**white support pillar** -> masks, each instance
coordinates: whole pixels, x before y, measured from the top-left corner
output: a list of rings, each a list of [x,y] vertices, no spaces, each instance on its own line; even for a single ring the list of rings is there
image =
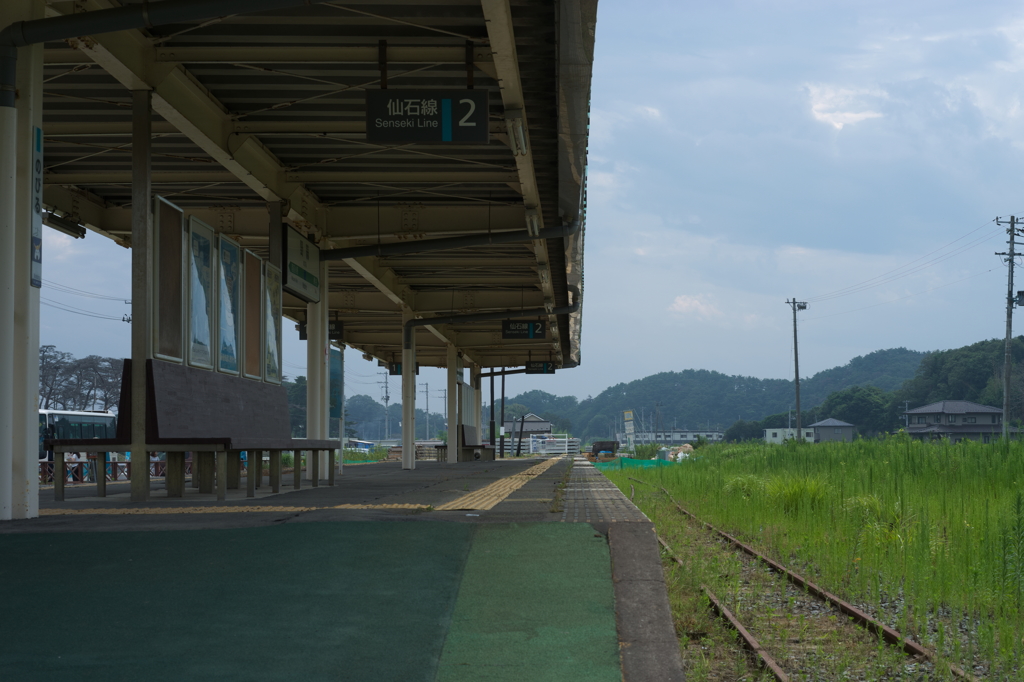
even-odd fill
[[[306,437],[310,439],[320,439],[323,394],[322,383],[323,372],[322,368],[323,346],[326,339],[326,331],[322,324],[321,303],[308,303],[306,319],[307,347],[307,422]],[[308,457],[305,478],[311,481],[314,474],[312,467],[312,457]]]
[[[472,402],[472,423],[476,431],[478,439],[477,443],[481,443],[485,440],[482,428],[482,410],[481,369],[479,366],[473,366],[470,371],[471,383],[473,389]]]
[[[42,218],[41,205],[32,200],[36,188],[41,198],[42,187],[35,188],[33,182],[36,171],[41,178],[42,170],[33,168],[33,158],[42,161],[42,135],[35,130],[42,127],[42,92],[43,48],[42,44],[20,49],[18,65],[17,135],[17,194],[20,200],[16,206],[17,225],[15,255],[15,282],[13,420],[13,468],[12,515],[14,519],[34,518],[39,515],[39,477],[38,473],[39,431],[38,409],[39,375],[39,289],[32,286],[32,226],[41,225]],[[38,0],[16,0],[12,5],[21,5],[26,19],[44,18],[46,5]]]
[[[459,440],[460,433],[459,424],[459,380],[461,373],[457,349],[454,344],[448,344],[447,349],[447,411],[448,417],[447,432],[448,436],[447,463],[454,463],[458,462],[458,454],[461,444]]]
[[[328,278],[328,261],[319,263],[320,291],[320,302],[319,306],[321,335],[320,387],[321,391],[320,406],[320,432],[317,438],[327,440],[330,435],[330,353],[329,324],[330,314]],[[325,451],[319,459],[319,475],[321,479],[327,479],[329,475],[330,458]]]
[[[405,343],[404,324],[415,317],[411,311],[403,311],[402,319],[403,325],[402,383],[402,469],[415,469],[416,464],[415,449],[415,433],[416,368],[415,330],[409,335],[411,339],[409,343]]]
[[[151,253],[150,244],[152,232],[151,155],[152,110],[150,90],[134,90],[132,94],[133,107],[132,150],[132,316],[131,343],[132,368],[131,385],[131,454],[132,458],[131,497],[132,502],[143,501],[149,499],[150,477],[149,459],[146,444],[146,362],[150,355],[150,311],[149,306],[152,282]]]
[[[0,92],[0,193],[0,521],[13,519],[16,447],[15,426],[21,411],[16,409],[16,397],[15,322],[18,306],[15,290],[19,223],[18,200],[26,201],[26,197],[20,196],[17,179],[18,167],[18,114],[13,92]],[[31,4],[22,0],[0,3],[0,25],[6,26],[16,21],[32,19]],[[27,58],[27,50],[19,49],[18,56],[22,59]],[[21,68],[16,83],[21,86]]]

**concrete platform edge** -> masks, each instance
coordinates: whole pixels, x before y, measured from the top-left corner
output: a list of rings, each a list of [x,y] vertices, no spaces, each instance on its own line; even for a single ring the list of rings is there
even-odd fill
[[[623,682],[681,682],[685,680],[679,646],[669,603],[654,526],[649,523],[609,523],[608,536],[611,558]]]

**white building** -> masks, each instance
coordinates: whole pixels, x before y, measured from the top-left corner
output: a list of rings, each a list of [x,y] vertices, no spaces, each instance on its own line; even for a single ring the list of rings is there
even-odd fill
[[[629,443],[627,436],[631,436],[633,444],[645,444],[656,443],[668,446],[675,446],[688,443],[693,444],[700,438],[704,438],[709,443],[715,443],[724,441],[724,432],[719,430],[710,430],[671,429],[659,431],[636,431],[632,434],[616,433],[616,439],[622,443]]]
[[[765,443],[780,444],[788,440],[793,440],[797,439],[797,429],[793,428],[772,428],[763,430]],[[813,443],[815,439],[814,434],[814,429],[809,427],[804,427],[799,431],[803,431],[803,441]]]

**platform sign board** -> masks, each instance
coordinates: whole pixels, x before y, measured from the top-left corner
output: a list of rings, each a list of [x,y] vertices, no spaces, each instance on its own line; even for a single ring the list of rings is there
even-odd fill
[[[317,303],[320,299],[320,249],[291,226],[285,225],[283,238],[284,250],[283,256],[284,272],[283,289],[306,302]]]
[[[545,339],[547,330],[547,322],[541,321],[505,320],[502,323],[502,339]]]
[[[384,144],[417,142],[428,143],[489,144],[489,112],[488,91],[484,89],[461,90],[405,89],[366,89],[366,138],[367,142]]]
[[[333,320],[328,322],[328,341],[343,341],[343,321],[337,320]],[[300,321],[297,326],[299,334],[299,340],[303,341],[308,340],[307,322]]]
[[[401,376],[402,374],[403,363],[399,362],[388,363],[389,375],[394,376]],[[415,374],[418,375],[420,367],[419,363],[416,363]]]
[[[525,374],[554,374],[556,370],[554,362],[530,361],[526,363],[525,370]]]
[[[41,256],[42,238],[43,171],[43,141],[42,130],[36,126],[33,131],[34,135],[32,150],[32,196],[31,203],[32,209],[31,232],[31,262],[30,285],[36,288],[41,288],[42,283],[41,276],[42,254]]]

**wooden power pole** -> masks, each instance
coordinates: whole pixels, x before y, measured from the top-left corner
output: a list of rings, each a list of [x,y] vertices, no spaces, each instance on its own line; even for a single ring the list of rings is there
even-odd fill
[[[1018,221],[1015,216],[1010,216],[1008,223],[997,217],[996,224],[1008,224],[1009,246],[1008,252],[999,252],[994,255],[1006,256],[1008,267],[1006,322],[1003,376],[1003,399],[1002,436],[1005,440],[1009,435],[1008,428],[1010,413],[1010,390],[1012,363],[1011,351],[1012,343],[1012,313],[1015,302],[1013,288],[1013,278],[1015,263],[1015,239]]]
[[[798,442],[803,441],[802,432],[801,407],[800,400],[800,382],[798,356],[797,327],[797,316],[796,314],[798,310],[806,310],[807,306],[807,302],[798,302],[795,297],[791,300],[785,302],[791,306],[793,314],[793,321],[795,380],[796,423],[797,437]]]

